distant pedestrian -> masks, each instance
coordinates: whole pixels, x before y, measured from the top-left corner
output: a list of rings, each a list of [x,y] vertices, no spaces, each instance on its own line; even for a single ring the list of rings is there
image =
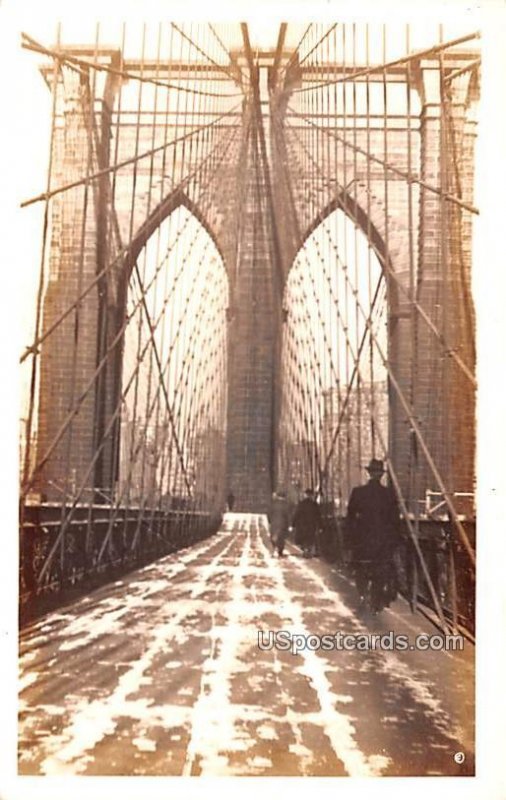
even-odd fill
[[[235,501],[235,497],[233,493],[231,492],[230,491],[227,497],[227,503],[228,509],[231,513],[232,512],[234,507]]]
[[[273,550],[276,550],[281,558],[284,554],[284,547],[290,525],[290,506],[285,493],[282,489],[273,494],[270,508],[268,518],[270,525],[270,537]]]
[[[295,529],[295,540],[302,546],[304,557],[310,557],[313,553],[317,535],[322,523],[320,509],[315,499],[313,490],[309,488],[305,490],[305,497],[298,504],[295,511],[292,523]]]

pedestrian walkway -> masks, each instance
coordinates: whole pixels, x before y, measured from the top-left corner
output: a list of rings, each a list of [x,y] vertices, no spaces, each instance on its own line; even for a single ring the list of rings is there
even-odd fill
[[[22,632],[20,644],[20,773],[35,775],[318,775],[341,776],[408,775],[468,775],[473,773],[473,647],[466,640],[463,652],[304,649],[297,653],[269,646],[269,631],[286,631],[280,642],[288,641],[288,634],[315,637],[338,634],[362,637],[366,634],[406,634],[412,643],[418,633],[438,633],[421,615],[412,615],[402,599],[372,620],[357,616],[355,592],[349,581],[333,567],[317,559],[305,560],[291,543],[284,559],[271,554],[265,516],[226,514],[222,531],[197,546],[172,554],[45,617]]]

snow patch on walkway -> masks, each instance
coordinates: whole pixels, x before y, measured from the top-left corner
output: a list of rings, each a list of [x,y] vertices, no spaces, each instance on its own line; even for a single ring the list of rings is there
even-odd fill
[[[113,733],[116,727],[118,718],[125,717],[127,698],[140,690],[146,671],[152,666],[154,658],[166,649],[167,642],[172,641],[187,613],[187,608],[184,603],[180,603],[170,620],[162,624],[154,624],[151,641],[139,659],[132,663],[129,670],[122,674],[114,691],[107,697],[88,703],[84,700],[74,712],[70,723],[59,737],[50,737],[45,746],[50,754],[43,761],[40,768],[45,775],[69,774],[83,773],[92,757],[88,754],[105,736]],[[207,591],[208,583],[221,557],[221,552],[203,568],[193,586],[190,596],[192,600]]]
[[[350,776],[364,777],[380,775],[390,763],[390,759],[379,754],[367,757],[359,748],[354,737],[356,731],[349,716],[345,715],[336,708],[342,696],[332,692],[330,683],[325,674],[326,664],[316,652],[305,649],[299,654],[304,661],[299,671],[309,678],[312,687],[316,693],[320,711],[317,717],[327,736],[336,756],[342,763]],[[288,609],[293,622],[287,629],[307,637],[310,633],[306,628],[303,621],[303,610],[301,604],[295,601],[292,594],[284,582],[281,571],[277,571],[277,590],[278,602]],[[337,598],[338,614],[349,617],[353,613]],[[267,549],[259,536],[259,545],[268,554]]]

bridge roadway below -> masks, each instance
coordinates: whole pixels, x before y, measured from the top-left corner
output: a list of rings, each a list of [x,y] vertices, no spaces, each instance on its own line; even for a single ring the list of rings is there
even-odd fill
[[[49,614],[21,632],[20,651],[19,774],[146,775],[473,775],[474,647],[466,641],[462,652],[406,650],[304,650],[297,654],[287,650],[258,648],[258,631],[287,631],[299,634],[407,634],[412,644],[419,633],[436,634],[436,629],[421,615],[412,615],[403,598],[374,618],[358,614],[354,586],[334,567],[317,559],[306,560],[292,543],[283,559],[271,554],[264,516],[227,514],[220,532],[195,546],[170,555]]]

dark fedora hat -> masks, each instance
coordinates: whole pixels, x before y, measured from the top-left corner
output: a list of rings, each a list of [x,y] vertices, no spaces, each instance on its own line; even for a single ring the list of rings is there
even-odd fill
[[[383,461],[375,458],[373,458],[365,468],[369,472],[385,472]]]

